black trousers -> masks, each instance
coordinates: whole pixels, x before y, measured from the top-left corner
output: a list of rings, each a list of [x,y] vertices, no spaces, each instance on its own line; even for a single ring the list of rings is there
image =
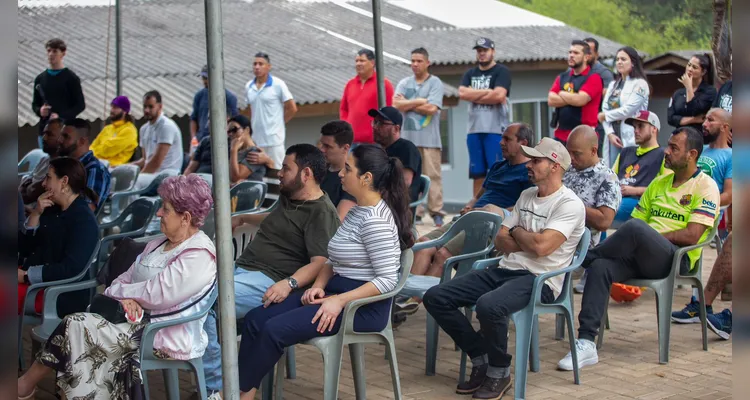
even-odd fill
[[[643,221],[638,219],[630,219],[605,240],[589,251],[583,263],[588,272],[579,317],[579,338],[594,341],[609,299],[612,283],[619,283],[631,279],[663,279],[670,273],[673,256],[678,247],[669,241]],[[687,272],[689,264],[686,256],[682,261],[681,272]]]
[[[508,318],[513,313],[519,311],[528,305],[536,275],[526,270],[511,270],[498,268],[471,272],[429,289],[423,297],[423,304],[442,329],[472,358],[487,354],[490,365],[496,367],[510,367],[512,357],[507,352]],[[476,314],[480,324],[480,332],[476,332],[459,308],[476,305]],[[555,299],[552,291],[546,284],[542,291],[542,301],[548,303]]]

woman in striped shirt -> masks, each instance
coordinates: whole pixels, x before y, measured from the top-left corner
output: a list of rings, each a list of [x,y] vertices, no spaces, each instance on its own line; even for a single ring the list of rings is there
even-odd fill
[[[342,310],[348,302],[385,293],[394,289],[397,283],[401,251],[413,245],[414,241],[410,230],[411,216],[408,207],[408,192],[403,176],[403,167],[399,160],[388,157],[384,150],[374,145],[360,145],[349,154],[345,167],[339,174],[344,190],[356,198],[357,205],[350,210],[328,246],[329,260],[319,273],[314,284],[307,291],[295,291],[283,302],[253,309],[246,315],[239,355],[241,399],[253,399],[263,377],[271,370],[282,355],[284,348],[319,336],[335,335],[340,327]],[[362,332],[373,332],[383,330],[390,317],[391,298],[364,306],[357,311],[354,318],[354,330]]]

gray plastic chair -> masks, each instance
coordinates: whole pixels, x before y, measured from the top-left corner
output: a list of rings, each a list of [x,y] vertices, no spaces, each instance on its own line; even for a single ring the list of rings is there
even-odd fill
[[[267,193],[267,186],[265,183],[256,181],[243,181],[233,186],[230,190],[230,199],[234,202],[236,197],[236,203],[233,214],[252,212],[260,209]]]
[[[200,399],[207,399],[204,370],[201,356],[188,360],[161,359],[154,356],[154,349],[153,342],[158,331],[165,328],[179,325],[205,317],[216,301],[218,294],[218,285],[216,285],[208,296],[209,300],[206,307],[194,315],[161,322],[148,323],[143,331],[139,350],[142,376],[147,400],[149,396],[147,370],[164,370],[164,379],[167,390],[167,395],[170,400],[180,400],[178,370],[191,370],[196,376],[196,384],[199,391]]]
[[[156,191],[161,182],[168,177],[177,176],[177,172],[173,170],[167,170],[158,174],[147,187],[137,190],[131,190],[115,193],[110,196],[111,203],[114,203],[122,198],[129,199],[131,196],[136,197],[155,197],[155,195],[152,196]],[[117,214],[112,213],[106,222],[117,217]]]
[[[699,305],[699,313],[701,324],[703,347],[704,352],[708,350],[708,344],[705,299],[703,284],[701,280],[702,268],[702,255],[698,260],[694,269],[689,274],[683,275],[679,271],[682,258],[687,256],[689,251],[707,246],[713,241],[717,231],[719,220],[717,219],[706,238],[706,239],[694,245],[680,248],[676,251],[673,257],[671,271],[668,276],[662,279],[631,279],[622,283],[626,285],[651,288],[656,294],[659,352],[659,364],[667,364],[669,357],[669,345],[671,326],[671,317],[674,289],[675,284],[693,285],[698,289]],[[602,348],[604,333],[609,326],[608,311],[609,302],[608,300],[598,333],[597,348]]]
[[[149,225],[154,218],[161,205],[161,199],[157,198],[148,198],[144,197],[138,199],[131,203],[113,220],[99,225],[100,231],[103,237],[100,252],[102,256],[99,260],[101,264],[104,260],[103,256],[109,253],[111,244],[115,241],[127,237],[134,238],[142,236],[146,234]],[[105,232],[111,231],[114,227],[118,227],[120,231],[116,234],[105,236]]]
[[[411,275],[408,280],[418,280],[420,284],[415,284],[413,288],[405,287],[398,296],[417,297],[421,298],[430,287],[449,281],[455,265],[456,271],[455,276],[459,276],[471,270],[473,262],[486,258],[494,248],[494,238],[501,226],[504,217],[485,211],[473,211],[461,216],[440,238],[415,244],[412,249],[414,252],[425,249],[442,247],[462,231],[466,233],[466,237],[461,255],[457,255],[447,259],[444,264],[442,278]],[[439,326],[428,312],[427,316],[426,339],[426,350],[425,373],[429,376],[435,376],[438,346]]]
[[[140,167],[132,164],[124,164],[114,168],[111,172],[112,184],[109,201],[110,205],[110,210],[108,214],[112,216],[116,216],[120,214],[121,210],[127,206],[127,198],[119,197],[117,201],[112,201],[112,196],[116,193],[129,191],[133,190],[135,184],[140,171]]]
[[[418,206],[426,204],[428,199],[429,191],[431,185],[431,181],[429,177],[425,175],[421,175],[419,178],[421,182],[419,191],[420,195],[418,199],[410,203],[409,207],[413,213],[413,219],[412,223],[415,224],[417,216],[416,213]]]
[[[213,175],[209,173],[196,173],[194,174],[202,178],[202,179],[208,183],[209,187],[213,187]]]
[[[27,289],[23,305],[22,312],[19,316],[17,343],[19,366],[21,370],[25,369],[22,339],[24,325],[37,325],[43,323],[43,318],[44,314],[48,308],[47,303],[50,303],[51,313],[48,313],[59,320],[57,312],[57,297],[59,293],[55,295],[55,291],[49,292],[55,288],[59,288],[94,276],[91,267],[94,264],[99,252],[101,242],[97,241],[94,249],[85,265],[79,273],[72,277],[67,279],[37,283],[30,285]],[[40,291],[44,291],[44,306],[42,315],[37,314],[34,307],[36,296]],[[86,289],[86,288],[75,289],[65,291],[69,292]],[[58,325],[55,323],[50,332]]]
[[[38,164],[42,158],[46,157],[47,155],[43,150],[39,149],[33,149],[26,154],[18,163],[18,169],[20,173],[22,169],[28,172],[33,171]]]
[[[352,363],[356,395],[356,399],[366,399],[364,343],[382,344],[386,346],[386,353],[389,361],[395,400],[402,397],[395,346],[390,317],[383,331],[369,333],[355,332],[353,327],[355,312],[363,306],[383,300],[392,298],[398,294],[405,284],[413,263],[413,253],[410,248],[401,252],[401,274],[396,287],[392,291],[375,296],[357,300],[348,303],[342,312],[342,321],[339,332],[332,336],[314,338],[302,344],[315,346],[322,354],[324,362],[324,400],[337,400],[344,345],[348,345]],[[282,357],[277,365],[277,370],[275,374],[276,399],[281,399],[283,391],[283,380],[286,357]],[[267,374],[262,385],[262,396],[264,400],[273,398],[271,384],[274,374]]]
[[[567,321],[568,333],[574,368],[574,384],[580,384],[575,341],[573,316],[572,275],[581,265],[587,254],[590,242],[590,231],[587,228],[577,246],[576,253],[569,266],[555,271],[538,275],[535,280],[530,302],[524,309],[511,315],[516,330],[515,337],[515,375],[514,379],[515,399],[525,399],[525,393],[529,363],[531,358],[530,370],[537,373],[540,369],[539,350],[539,332],[538,315],[551,313],[564,317],[563,321]],[[542,303],[541,294],[546,280],[564,274],[564,281],[560,295],[551,303]],[[475,262],[472,269],[477,270],[492,268],[497,268],[500,257]],[[462,351],[459,381],[463,383],[466,367],[466,353]]]
[[[212,206],[204,221],[204,223],[201,227],[200,230],[204,232],[212,241],[215,239],[215,210],[213,206]]]

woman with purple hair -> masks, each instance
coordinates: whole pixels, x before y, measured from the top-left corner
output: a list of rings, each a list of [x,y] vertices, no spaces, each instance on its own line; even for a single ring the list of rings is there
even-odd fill
[[[191,315],[209,306],[207,293],[214,289],[217,269],[214,243],[200,229],[212,206],[211,190],[205,181],[196,175],[169,177],[163,181],[158,190],[163,202],[157,214],[161,219],[161,230],[164,236],[150,242],[129,269],[115,280],[104,292],[106,296],[120,301],[127,315],[128,322],[115,324],[94,313],[79,313],[70,315],[61,322],[37,356],[31,368],[18,379],[18,398],[23,399],[33,398],[36,384],[50,371],[57,372],[57,386],[65,393],[66,398],[109,399],[143,398],[143,390],[138,353],[141,335],[145,324],[140,321],[146,309],[152,316],[151,322],[170,320]],[[207,345],[207,334],[202,330],[205,318],[166,328],[157,333],[154,342],[155,353],[158,357],[183,360],[201,357]],[[180,311],[167,317],[157,318],[158,314],[166,314]]]

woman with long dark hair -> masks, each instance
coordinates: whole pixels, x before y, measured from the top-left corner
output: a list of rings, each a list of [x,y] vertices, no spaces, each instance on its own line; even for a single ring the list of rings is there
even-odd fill
[[[71,278],[78,274],[86,265],[99,239],[98,225],[95,216],[88,205],[87,198],[96,205],[99,197],[87,186],[87,173],[82,163],[78,160],[66,157],[50,160],[48,172],[42,183],[45,192],[39,197],[34,208],[25,222],[25,233],[19,233],[19,263],[18,276],[19,314],[24,311],[22,307],[26,294],[27,287],[32,284]],[[61,295],[57,303],[58,313],[62,316],[78,311],[84,311],[89,301],[89,292],[85,290]],[[39,293],[35,301],[35,310],[41,313],[43,293]]]
[[[378,295],[393,290],[397,285],[401,251],[412,246],[414,241],[411,231],[411,213],[408,207],[408,191],[404,180],[401,162],[394,158],[389,158],[383,149],[374,145],[360,145],[349,154],[345,167],[339,174],[344,190],[356,198],[357,205],[350,210],[328,246],[329,261],[319,273],[312,287],[305,291],[294,292],[283,302],[252,310],[246,315],[239,355],[241,399],[253,399],[263,377],[271,370],[282,355],[284,348],[316,337],[335,335],[340,328],[342,311],[346,304],[354,300]],[[390,317],[392,299],[387,299],[361,307],[354,316],[354,330],[361,332],[376,332],[384,329]]]
[[[677,80],[684,86],[678,89],[672,96],[668,110],[668,123],[675,128],[690,126],[701,132],[706,114],[710,109],[716,97],[717,92],[714,86],[714,73],[711,56],[707,54],[695,54],[686,65],[685,73]]]
[[[615,63],[616,69],[615,80],[608,86],[607,91],[603,99],[602,110],[599,114],[599,120],[602,124],[607,138],[604,142],[602,151],[603,159],[608,166],[612,164],[623,147],[634,146],[635,142],[634,127],[624,123],[627,119],[638,115],[640,111],[648,109],[650,90],[644,70],[642,60],[635,49],[627,46],[617,50]],[[619,126],[619,134],[615,128]]]

